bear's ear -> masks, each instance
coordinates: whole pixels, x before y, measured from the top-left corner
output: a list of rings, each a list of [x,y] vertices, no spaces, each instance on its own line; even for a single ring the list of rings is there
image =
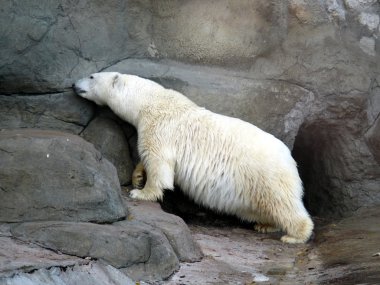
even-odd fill
[[[112,86],[114,89],[119,80],[119,75],[117,74],[113,77],[112,82]]]

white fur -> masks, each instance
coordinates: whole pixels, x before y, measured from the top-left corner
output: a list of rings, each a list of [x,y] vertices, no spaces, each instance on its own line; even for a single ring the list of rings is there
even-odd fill
[[[92,75],[93,79],[85,78],[75,83],[75,89],[80,95],[101,105],[107,105],[119,116],[136,127],[138,131],[138,141],[139,152],[147,173],[147,181],[143,190],[132,190],[131,197],[139,199],[153,200],[162,199],[164,189],[173,189],[175,183],[195,201],[218,211],[235,215],[245,220],[263,223],[256,228],[264,232],[279,228],[288,233],[281,238],[285,242],[305,242],[311,235],[313,224],[302,202],[303,191],[297,168],[288,148],[279,140],[251,124],[238,119],[216,114],[198,106],[178,92],[167,89],[152,81],[135,76],[116,73],[98,73]]]

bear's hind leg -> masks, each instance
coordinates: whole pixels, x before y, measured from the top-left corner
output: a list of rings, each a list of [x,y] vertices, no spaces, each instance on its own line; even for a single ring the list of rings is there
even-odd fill
[[[313,223],[302,203],[301,199],[295,198],[289,201],[278,195],[277,196],[273,195],[271,199],[267,199],[265,203],[261,203],[261,205],[265,205],[265,207],[258,205],[254,207],[261,210],[256,210],[256,220],[259,224],[254,227],[260,232],[268,232],[272,231],[277,227],[282,231],[287,233],[280,239],[286,243],[305,243],[311,235],[313,228]]]
[[[313,228],[313,223],[309,216],[306,214],[305,216],[299,217],[294,221],[290,222],[290,224],[285,225],[286,230],[287,234],[281,237],[281,241],[285,242],[286,243],[304,243],[310,238]]]
[[[254,229],[258,232],[263,233],[267,233],[276,232],[280,231],[280,227],[279,229],[274,223],[272,219],[271,222],[269,219],[265,218],[258,213],[254,211],[250,210],[245,210],[247,211],[239,211],[237,214],[241,219],[250,222],[255,222]]]

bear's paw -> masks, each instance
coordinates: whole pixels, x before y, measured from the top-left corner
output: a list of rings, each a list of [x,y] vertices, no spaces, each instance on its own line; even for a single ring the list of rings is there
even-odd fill
[[[280,229],[274,226],[267,224],[261,224],[259,223],[254,226],[254,228],[255,230],[261,233],[269,233],[276,232],[280,231]]]

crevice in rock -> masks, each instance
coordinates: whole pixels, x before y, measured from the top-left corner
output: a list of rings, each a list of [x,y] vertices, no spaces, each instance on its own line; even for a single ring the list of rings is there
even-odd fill
[[[7,149],[0,148],[0,151],[3,152],[7,153],[8,154],[13,154],[14,152],[6,150]],[[0,186],[0,188],[1,188],[1,187]]]
[[[54,95],[58,95],[66,92],[71,91],[71,88],[65,88],[65,89],[53,91],[41,92],[35,93],[37,92],[30,92],[32,93],[26,92],[22,92],[22,91],[14,93],[6,93],[0,94],[0,96],[39,96]]]
[[[57,117],[59,116],[55,116],[52,114],[47,114],[43,113],[42,115],[44,115],[48,117],[50,117],[57,120],[68,124],[72,124],[79,127],[83,128],[80,132],[80,133],[83,132],[84,128],[88,126],[89,122],[86,124],[82,124],[78,122],[71,120],[66,120],[62,118]]]
[[[129,59],[134,58],[133,54],[128,56],[120,59],[118,59],[108,64],[97,71],[98,72],[102,72],[118,64],[119,63]]]

